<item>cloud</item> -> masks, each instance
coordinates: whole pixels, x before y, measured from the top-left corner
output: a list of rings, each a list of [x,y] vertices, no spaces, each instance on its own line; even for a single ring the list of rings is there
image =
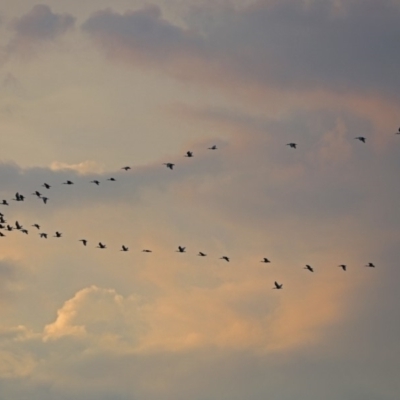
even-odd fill
[[[74,26],[76,18],[69,14],[65,13],[62,14],[54,13],[48,5],[41,4],[37,4],[26,14],[14,20],[12,26],[14,32],[14,36],[10,41],[7,47],[8,53],[31,54],[35,46],[44,43],[51,42],[63,35]]]
[[[154,7],[119,14],[109,9],[94,13],[82,26],[83,30],[95,39],[112,60],[125,60],[133,65],[143,63],[184,79],[214,84],[218,81],[255,86],[260,85],[265,88],[296,91],[328,90],[339,94],[349,92],[364,93],[379,92],[398,99],[397,72],[396,66],[400,63],[399,54],[395,51],[400,31],[397,21],[400,15],[400,8],[392,0],[384,0],[378,8],[374,1],[352,0],[344,4],[328,0],[307,2],[286,0],[277,2],[261,0],[246,7],[238,8],[222,8],[220,3],[208,8],[195,7],[186,20],[188,28],[183,28],[161,18],[161,11]]]

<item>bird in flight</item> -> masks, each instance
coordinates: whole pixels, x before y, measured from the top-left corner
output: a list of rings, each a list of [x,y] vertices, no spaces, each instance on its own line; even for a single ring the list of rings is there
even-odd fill
[[[62,237],[62,233],[61,233],[57,231],[56,231],[54,236],[52,236],[58,238]]]
[[[314,270],[310,265],[306,265],[304,269],[306,269],[310,271],[310,272],[314,272]]]
[[[8,206],[10,204],[6,201],[8,200],[2,200],[2,203],[0,204]]]
[[[130,166],[127,166],[120,168],[124,170],[127,171],[131,169],[131,167]]]
[[[109,181],[116,181],[116,179],[112,177],[107,179]]]
[[[347,267],[347,266],[343,264],[341,265],[337,266],[343,269],[343,271],[346,271]]]
[[[369,267],[375,268],[375,265],[373,263],[369,262],[367,265],[364,266]]]
[[[284,284],[279,284],[279,283],[275,281],[274,283],[275,287],[272,289],[282,289],[283,285]]]
[[[74,183],[72,181],[68,180],[62,184],[68,185],[72,185]]]
[[[190,157],[188,158],[193,157],[193,152],[191,151],[187,151],[185,157]]]
[[[399,127],[397,132],[395,133],[399,135],[400,135],[400,127]]]
[[[206,254],[202,252],[199,252],[198,255],[199,256],[203,257],[207,255]]]
[[[42,197],[43,203],[46,204],[47,204],[48,198],[46,197]]]
[[[129,250],[129,248],[123,245],[122,246],[121,252],[122,251],[124,251],[125,252]]]
[[[21,232],[25,234],[28,234],[28,230],[26,229],[21,229]]]
[[[215,150],[218,148],[216,147],[218,146],[214,145],[211,147],[207,149],[211,150]]]
[[[88,245],[87,244],[87,240],[85,239],[80,239],[79,241],[83,243],[84,246]]]
[[[361,136],[357,137],[355,137],[355,140],[358,140],[364,143],[366,142],[366,138]]]
[[[23,201],[25,197],[17,192],[14,199],[12,200],[19,201]]]
[[[39,233],[40,237],[40,238],[44,238],[47,239],[47,233]]]
[[[286,145],[291,147],[289,148],[293,148],[296,149],[297,147],[297,143],[289,143]]]
[[[175,164],[171,163],[164,163],[162,164],[167,166],[166,167],[172,170],[173,170],[173,168]]]
[[[15,223],[15,228],[19,230],[23,228],[17,220]]]
[[[270,263],[270,260],[267,258],[262,258],[264,259],[260,262],[266,263]]]
[[[229,257],[225,256],[224,256],[219,259],[222,259],[228,262],[230,261]]]
[[[49,184],[45,183],[43,183],[45,184],[41,185],[47,189],[49,189],[51,186]]]
[[[184,253],[186,248],[187,247],[178,246],[178,248],[177,252]]]
[[[153,250],[145,249],[143,250],[142,251],[142,252],[149,253],[153,252],[151,251]]]
[[[6,235],[1,232],[0,233],[0,237],[5,237]]]
[[[101,243],[100,241],[97,247],[97,248],[104,249],[106,248],[106,245]]]
[[[93,183],[97,185],[99,185],[100,182],[98,180],[94,180],[90,182]]]
[[[39,198],[42,196],[40,192],[36,191],[33,193],[31,194],[34,195],[35,195]]]
[[[40,226],[37,224],[33,224],[32,226],[38,228],[36,229],[40,229]]]

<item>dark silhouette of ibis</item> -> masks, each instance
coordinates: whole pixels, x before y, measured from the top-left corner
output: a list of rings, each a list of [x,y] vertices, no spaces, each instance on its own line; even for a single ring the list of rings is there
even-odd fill
[[[262,258],[264,259],[260,262],[265,263],[270,263],[270,260],[267,258]]]
[[[343,271],[346,271],[347,270],[347,266],[343,264],[338,266],[338,267],[342,268]]]
[[[364,143],[366,143],[366,138],[361,136],[357,137],[355,137],[355,140],[358,140]]]
[[[311,272],[314,272],[314,270],[310,265],[306,265],[304,269],[305,269]]]
[[[106,245],[101,243],[100,241],[97,247],[97,248],[104,249],[106,248]]]
[[[216,150],[217,148],[217,146],[215,145],[212,146],[207,149],[212,150]]]
[[[87,244],[87,240],[85,239],[80,239],[79,241],[83,243],[84,246],[88,245]]]
[[[191,151],[187,151],[185,157],[190,157],[188,158],[193,157],[193,152]]]
[[[184,253],[186,248],[187,247],[178,246],[178,248],[177,252],[182,253]]]
[[[198,256],[204,257],[205,255],[206,257],[206,254],[200,251],[199,250]]]
[[[297,147],[297,143],[296,143],[290,142],[292,143],[288,143],[287,146],[290,146],[288,147],[292,148],[296,149]]]
[[[129,248],[123,245],[122,246],[121,252],[122,251],[124,251],[125,252],[129,250]]]
[[[228,262],[230,261],[230,258],[226,256],[224,256],[219,259],[222,259]]]
[[[41,186],[44,187],[47,189],[50,189],[51,187],[49,184],[45,183]]]
[[[172,170],[174,169],[172,168],[176,165],[172,163],[164,163],[162,164],[167,166],[166,167]]]
[[[284,284],[279,284],[276,280],[274,283],[275,287],[274,285],[273,289],[282,289],[283,285]]]

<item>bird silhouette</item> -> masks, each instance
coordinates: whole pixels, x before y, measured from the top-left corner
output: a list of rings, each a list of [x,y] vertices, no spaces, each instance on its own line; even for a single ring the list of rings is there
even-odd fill
[[[47,233],[39,233],[40,237],[40,238],[44,238],[47,239]]]
[[[26,229],[21,229],[21,232],[25,234],[28,234],[28,230]]]
[[[304,269],[306,269],[310,271],[310,272],[314,272],[314,270],[310,265],[306,265]]]
[[[104,249],[106,248],[106,245],[101,243],[100,241],[97,247],[97,248]]]
[[[43,203],[46,204],[47,204],[48,198],[43,196],[42,199]]]
[[[164,163],[162,164],[167,166],[166,167],[172,170],[174,169],[172,168],[176,165],[172,163]]]
[[[36,191],[33,193],[31,194],[34,195],[35,195],[39,198],[42,196],[40,192]]]
[[[2,200],[2,203],[0,204],[4,205],[9,206],[9,202],[8,204],[7,200]]]
[[[274,285],[275,285],[273,289],[282,289],[283,285],[284,284],[280,284],[276,281],[275,280]]]
[[[13,229],[13,227],[9,225],[7,225],[6,228],[7,231],[12,231]]]
[[[68,185],[70,185],[74,184],[72,181],[68,180],[67,181],[62,184]]]
[[[178,248],[177,252],[184,253],[186,248],[187,247],[178,246]]]
[[[203,257],[207,255],[206,254],[202,252],[199,252],[198,255],[199,256]]]
[[[84,246],[88,245],[87,244],[87,240],[85,239],[80,239],[79,241],[83,243]]]
[[[125,252],[129,250],[129,248],[123,245],[122,246],[121,252],[122,251],[124,251]]]
[[[222,259],[228,262],[230,261],[229,257],[225,256],[224,256],[219,259]]]
[[[337,266],[343,269],[343,271],[346,271],[347,267],[347,266],[343,264],[341,265]]]
[[[185,157],[190,157],[188,158],[193,157],[193,152],[191,151],[187,151]]]
[[[366,142],[366,138],[361,136],[353,138],[356,140],[358,140],[364,143]]]
[[[97,185],[99,185],[100,182],[98,180],[94,180],[90,182],[93,183]]]
[[[0,237],[5,237],[6,235],[1,232],[0,233]]]
[[[116,179],[112,177],[107,179],[109,181],[116,181]]]
[[[23,201],[24,200],[24,196],[18,193],[18,192],[15,194],[15,198],[11,200],[19,201]]]
[[[260,262],[266,263],[270,263],[270,260],[267,258],[262,258],[264,259]]]
[[[47,189],[50,189],[51,187],[49,184],[45,183],[41,186],[44,187]]]
[[[289,143],[286,145],[291,147],[289,148],[293,148],[296,149],[297,147],[297,143]]]
[[[400,135],[400,127],[399,127],[397,132],[395,133],[398,134]]]
[[[120,168],[124,170],[127,171],[131,169],[131,167],[130,166],[127,166]]]
[[[58,238],[62,237],[62,233],[61,233],[57,231],[56,231],[54,236],[52,236]]]
[[[15,228],[19,230],[22,229],[22,225],[17,221],[15,223]]]
[[[375,265],[373,263],[369,262],[367,265],[364,266],[369,267],[375,268]]]
[[[39,231],[40,227],[37,223],[33,224],[32,226],[37,228]]]
[[[142,252],[149,253],[153,252],[151,251],[153,250],[145,249],[143,250],[142,251]]]
[[[214,146],[207,148],[210,150],[216,150],[217,148],[217,146],[216,145],[212,145]]]

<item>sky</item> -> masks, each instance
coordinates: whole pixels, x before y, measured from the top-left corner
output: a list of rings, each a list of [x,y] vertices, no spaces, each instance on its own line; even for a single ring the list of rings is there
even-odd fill
[[[399,400],[400,320],[398,283],[400,279],[400,135],[396,135],[400,125],[400,4],[399,0],[56,0],[41,3],[31,0],[0,1],[0,203],[0,212],[12,227],[17,220],[29,232],[5,231],[0,240],[0,400],[321,400]],[[49,199],[47,204],[32,194],[37,190]],[[25,195],[25,201],[14,201],[16,192]],[[171,171],[163,163],[176,164]],[[275,281],[284,286],[274,291]],[[101,241],[107,249],[96,248]]]

